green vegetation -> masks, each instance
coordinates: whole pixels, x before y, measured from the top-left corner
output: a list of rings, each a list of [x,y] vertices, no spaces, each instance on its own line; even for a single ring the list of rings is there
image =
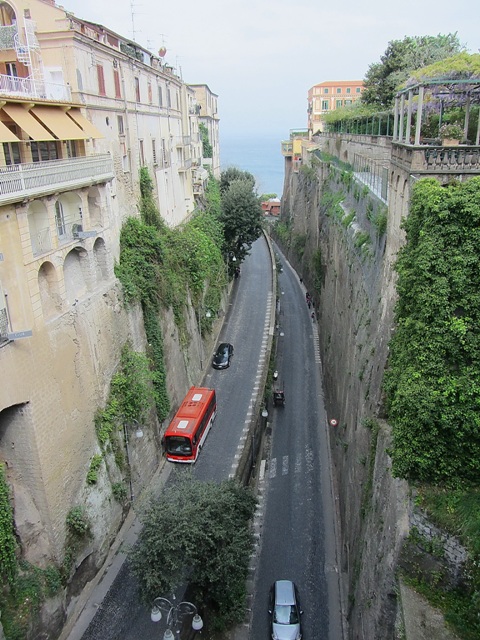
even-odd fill
[[[434,178],[418,181],[413,190],[410,214],[404,221],[407,243],[400,251],[396,267],[398,274],[397,288],[399,297],[395,312],[396,330],[390,344],[390,359],[386,379],[389,416],[394,435],[393,470],[396,475],[416,481],[454,486],[478,483],[480,467],[480,387],[478,383],[480,370],[480,278],[478,268],[480,245],[480,178],[474,178],[462,184],[452,184],[443,188]]]
[[[10,499],[10,489],[8,485],[5,473],[5,465],[0,463],[0,569],[2,577],[9,585],[13,585],[16,579],[18,570],[16,554],[17,550],[17,546],[14,531],[14,526],[13,511]]]
[[[203,158],[213,158],[213,149],[209,139],[209,135],[207,127],[203,123],[199,123],[199,131],[202,143],[203,150],[202,153]]]
[[[96,454],[92,457],[89,469],[87,473],[87,484],[91,485],[96,483],[98,479],[98,470],[100,467],[103,460],[103,455]]]
[[[77,539],[81,539],[90,535],[90,522],[89,522],[85,507],[81,506],[78,506],[71,508],[66,518],[67,529],[72,538]]]
[[[402,84],[406,82],[412,72],[459,53],[464,49],[460,43],[457,34],[440,35],[434,36],[407,36],[401,40],[390,41],[385,52],[381,57],[380,62],[371,64],[368,69],[364,79],[365,88],[362,94],[362,103],[374,105],[378,109],[390,108],[393,104],[395,95]]]
[[[254,512],[255,500],[250,490],[231,480],[218,483],[197,481],[189,474],[178,474],[174,482],[165,488],[159,496],[152,500],[142,517],[143,527],[137,544],[129,554],[134,572],[138,576],[141,594],[144,601],[150,603],[158,594],[175,591],[176,587],[188,583],[194,601],[201,609],[206,608],[212,612],[212,623],[218,630],[243,620],[246,603],[246,583],[249,559],[254,545],[250,522]]]

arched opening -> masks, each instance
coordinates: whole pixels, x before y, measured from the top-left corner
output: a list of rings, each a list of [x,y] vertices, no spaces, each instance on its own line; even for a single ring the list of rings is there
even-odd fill
[[[38,283],[43,314],[46,321],[61,312],[62,304],[56,270],[51,262],[44,262],[41,266],[38,273]]]
[[[90,221],[91,227],[95,228],[99,228],[103,226],[102,214],[101,199],[101,195],[98,187],[91,187],[88,192],[88,205]]]
[[[37,256],[52,250],[52,243],[48,213],[47,209],[43,202],[36,200],[29,204],[27,216],[33,256]]]
[[[73,240],[76,236],[77,232],[83,230],[82,218],[83,220],[82,203],[80,197],[75,193],[72,192],[60,195],[55,204],[55,218],[57,234],[60,241],[64,242]]]
[[[95,267],[95,275],[97,283],[99,283],[108,279],[109,275],[108,271],[107,254],[106,246],[103,238],[97,238],[94,244],[93,251]]]
[[[88,252],[82,248],[76,248],[69,252],[65,258],[64,267],[64,276],[66,297],[68,304],[73,304],[87,293],[88,269]]]

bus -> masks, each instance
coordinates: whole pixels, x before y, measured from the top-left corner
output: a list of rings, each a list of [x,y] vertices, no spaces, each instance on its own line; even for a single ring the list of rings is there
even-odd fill
[[[217,408],[215,389],[192,386],[187,393],[178,410],[165,432],[163,443],[167,460],[172,462],[189,463],[195,462],[216,416]]]

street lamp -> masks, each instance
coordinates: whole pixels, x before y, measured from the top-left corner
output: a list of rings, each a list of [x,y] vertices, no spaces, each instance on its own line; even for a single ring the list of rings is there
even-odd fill
[[[130,500],[132,504],[134,500],[134,495],[131,462],[129,448],[129,443],[128,430],[126,422],[123,423],[126,454],[126,458],[128,470],[130,491]],[[133,419],[132,421],[136,426],[135,436],[138,440],[143,437],[143,431],[137,419]]]
[[[166,623],[167,627],[162,640],[173,640],[174,636],[172,629],[176,629],[177,635],[181,630],[176,628],[178,624],[182,622],[185,616],[192,615],[192,621],[191,628],[195,631],[200,631],[203,627],[203,621],[201,617],[198,613],[197,608],[194,604],[187,601],[183,601],[177,604],[175,602],[175,596],[173,596],[173,602],[163,597],[159,597],[155,598],[152,604],[151,615],[151,621],[157,623],[162,619],[162,610],[166,615]]]
[[[203,309],[201,306],[198,315],[198,330],[200,342],[200,364],[201,370],[203,370],[204,362],[204,349],[202,335],[201,319],[205,316],[208,320],[212,317],[212,313],[208,308],[204,314]]]

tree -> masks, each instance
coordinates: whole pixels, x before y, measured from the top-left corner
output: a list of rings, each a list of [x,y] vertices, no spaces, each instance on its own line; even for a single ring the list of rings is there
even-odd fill
[[[402,40],[394,40],[389,42],[386,51],[381,57],[381,61],[370,65],[364,79],[365,88],[362,94],[362,102],[375,105],[382,108],[388,108],[392,106],[396,92],[399,88],[408,78],[412,71],[421,68],[465,50],[465,47],[460,44],[457,33],[448,35],[406,37]]]
[[[229,188],[230,184],[234,181],[239,180],[243,180],[249,183],[252,191],[255,189],[255,177],[251,173],[247,171],[243,171],[236,167],[231,167],[221,173],[220,182],[220,192],[222,196]]]
[[[199,131],[202,143],[202,152],[203,158],[213,158],[213,149],[209,139],[209,135],[207,127],[203,123],[199,123]]]
[[[225,249],[229,254],[233,254],[239,262],[243,261],[252,243],[260,236],[262,228],[262,211],[261,206],[249,180],[232,180],[222,196],[222,208],[221,221],[224,227]]]
[[[256,502],[250,490],[232,480],[205,483],[195,480],[191,474],[176,474],[171,485],[152,501],[142,517],[143,525],[137,544],[130,553],[132,567],[139,580],[142,599],[150,604],[156,596],[169,594],[180,586],[188,584],[195,602],[200,608],[207,606],[215,612],[214,618],[226,625],[241,620],[246,602],[246,583],[249,559],[253,546],[251,522]]]
[[[480,178],[443,186],[434,178],[417,181],[414,187],[409,215],[404,221],[407,243],[400,249],[396,265],[398,301],[395,310],[395,333],[390,342],[389,366],[385,376],[389,418],[393,428],[393,471],[395,475],[411,480],[436,484],[456,485],[464,483],[478,484],[480,474],[480,301],[480,276],[478,268],[480,257]]]

